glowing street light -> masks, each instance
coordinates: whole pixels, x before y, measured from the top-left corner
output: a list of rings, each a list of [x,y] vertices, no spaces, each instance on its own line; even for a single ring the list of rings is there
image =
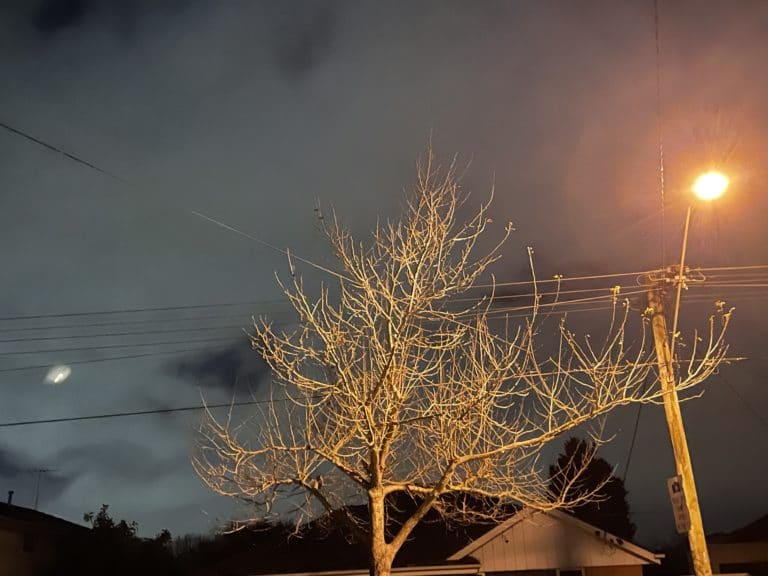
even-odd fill
[[[717,199],[723,195],[729,186],[729,178],[723,173],[716,171],[709,171],[700,175],[695,181],[692,187],[694,194],[700,199],[707,202]]]
[[[696,197],[705,202],[710,202],[720,198],[726,192],[730,181],[727,175],[713,169],[698,176],[691,188]],[[674,336],[677,332],[677,319],[679,310],[681,293],[683,282],[683,275],[688,239],[689,228],[693,207],[693,203],[689,203],[686,214],[682,245],[680,265],[678,271],[678,280],[676,304],[674,313],[673,330],[673,338],[671,350],[674,355],[675,343]]]

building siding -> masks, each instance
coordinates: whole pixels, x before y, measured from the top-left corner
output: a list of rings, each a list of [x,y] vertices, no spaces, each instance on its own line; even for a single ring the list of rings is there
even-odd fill
[[[638,565],[634,565],[630,566],[614,566],[592,567],[586,567],[584,570],[584,576],[642,576],[643,573],[642,566]]]
[[[473,557],[477,559],[485,572],[506,572],[526,570],[547,570],[565,567],[640,567],[645,561],[609,543],[594,533],[590,533],[575,525],[549,517],[538,515],[520,521],[495,537],[472,553]],[[633,576],[641,571],[627,571],[627,574]]]

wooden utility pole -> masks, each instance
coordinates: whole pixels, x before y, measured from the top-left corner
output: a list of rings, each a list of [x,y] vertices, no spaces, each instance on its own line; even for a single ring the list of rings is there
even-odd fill
[[[660,383],[663,394],[665,412],[676,464],[677,473],[681,478],[685,500],[690,518],[690,526],[688,530],[688,537],[694,569],[696,576],[711,576],[712,572],[698,500],[695,483],[676,387],[676,378],[670,346],[664,309],[662,289],[658,286],[651,286],[648,295],[648,303],[652,313],[652,329],[657,359]]]

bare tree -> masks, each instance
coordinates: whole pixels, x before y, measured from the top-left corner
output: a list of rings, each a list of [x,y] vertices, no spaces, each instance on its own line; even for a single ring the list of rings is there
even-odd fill
[[[494,281],[488,273],[512,227],[507,226],[501,242],[480,256],[478,242],[490,223],[489,202],[480,206],[463,225],[457,218],[468,197],[457,183],[453,166],[443,170],[434,165],[431,154],[419,167],[415,190],[407,197],[402,218],[376,227],[369,245],[358,243],[332,216],[322,225],[340,265],[332,290],[325,284],[313,298],[298,277],[282,287],[298,316],[299,328],[290,334],[276,329],[265,319],[256,324],[252,345],[271,368],[275,383],[270,401],[244,424],[205,415],[194,468],[213,491],[242,498],[257,507],[257,518],[271,514],[276,501],[295,505],[299,521],[333,511],[343,516],[369,548],[373,575],[389,576],[394,557],[416,525],[432,510],[464,519],[495,518],[515,503],[543,510],[578,504],[594,494],[572,490],[579,475],[570,475],[560,494],[552,495],[546,469],[538,460],[543,447],[560,435],[629,403],[660,400],[659,387],[643,385],[654,364],[647,348],[645,314],[632,315],[627,301],[614,292],[612,319],[602,338],[577,338],[562,321],[550,355],[543,353],[539,343],[539,294],[534,295],[529,316],[514,329],[494,313]],[[711,374],[726,351],[722,336],[728,317],[720,325],[712,324],[713,335],[680,382],[680,389],[693,386]],[[389,505],[405,492],[414,499],[414,511],[395,527],[388,524]],[[369,517],[360,523],[344,506],[366,502]],[[629,320],[639,326],[632,347],[625,342]],[[493,505],[469,508],[468,499]],[[478,288],[485,288],[484,297],[472,299]]]

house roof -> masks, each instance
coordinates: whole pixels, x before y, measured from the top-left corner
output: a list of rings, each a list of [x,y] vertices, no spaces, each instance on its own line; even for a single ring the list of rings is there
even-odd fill
[[[309,524],[303,538],[288,537],[288,528],[275,527],[269,530],[250,533],[246,531],[233,533],[222,540],[215,559],[211,557],[197,566],[200,574],[212,574],[211,567],[215,566],[215,573],[239,575],[292,576],[366,576],[368,558],[366,549],[352,542],[341,527],[329,529]],[[544,513],[523,509],[503,523],[495,526],[479,525],[450,527],[436,516],[433,520],[419,525],[396,558],[393,576],[454,576],[478,573],[485,565],[475,552],[498,536],[534,514],[546,514],[550,520],[566,523],[569,530],[582,532],[587,543],[599,536],[601,552],[607,546],[637,560],[637,564],[659,564],[661,556],[619,538],[563,512],[555,511]]]
[[[18,520],[25,522],[36,523],[46,523],[66,526],[80,528],[86,528],[83,526],[61,518],[28,508],[5,503],[0,503],[0,518],[6,518]]]
[[[472,541],[449,557],[448,561],[458,561],[471,555],[496,537],[510,529],[519,523],[531,518],[536,515],[545,515],[558,520],[569,523],[581,529],[590,534],[599,535],[603,541],[609,542],[614,546],[642,560],[655,564],[659,564],[662,557],[648,550],[622,539],[579,519],[572,515],[559,510],[541,511],[526,508],[520,511],[506,521],[498,525],[478,538]]]
[[[713,543],[733,543],[756,542],[768,542],[768,513],[743,527],[727,533],[717,533],[708,537],[708,540]]]
[[[391,572],[393,575],[404,576],[462,576],[474,574],[478,574],[481,566],[477,563],[465,564],[454,564],[430,566],[406,567],[394,567]],[[368,576],[370,572],[368,568],[363,569],[334,571],[314,572],[284,573],[264,576]]]
[[[65,530],[67,529],[82,530],[88,529],[81,525],[47,514],[32,509],[5,503],[0,503],[0,524],[7,526],[11,524],[17,525],[21,523],[28,525]]]

